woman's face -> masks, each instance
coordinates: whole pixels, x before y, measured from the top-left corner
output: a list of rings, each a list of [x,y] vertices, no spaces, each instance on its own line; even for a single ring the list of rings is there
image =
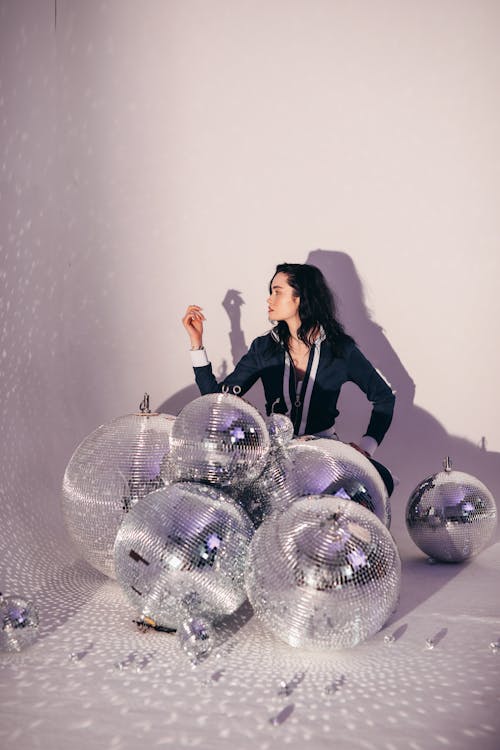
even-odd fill
[[[295,290],[289,285],[287,274],[280,272],[275,275],[271,282],[271,293],[267,300],[268,304],[268,314],[269,320],[277,322],[282,321],[300,326],[300,319],[298,313],[300,298],[295,295]]]

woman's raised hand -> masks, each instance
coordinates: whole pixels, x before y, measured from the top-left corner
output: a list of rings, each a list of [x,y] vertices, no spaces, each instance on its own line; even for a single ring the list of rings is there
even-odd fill
[[[203,321],[206,319],[202,312],[202,308],[197,305],[189,305],[182,320],[183,325],[187,332],[190,338],[192,348],[199,348],[202,346],[203,338]]]

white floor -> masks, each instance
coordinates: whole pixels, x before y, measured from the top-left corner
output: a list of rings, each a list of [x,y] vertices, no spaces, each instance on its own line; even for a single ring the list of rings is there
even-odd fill
[[[327,653],[298,651],[264,633],[246,605],[235,620],[234,635],[205,662],[194,668],[179,649],[175,636],[154,632],[141,633],[133,623],[134,615],[116,583],[106,579],[74,555],[62,524],[58,499],[39,498],[28,486],[15,507],[8,508],[3,534],[3,592],[30,595],[38,606],[41,622],[38,642],[19,654],[0,654],[0,747],[17,749],[102,748],[121,750],[138,747],[269,748],[344,748],[425,750],[439,748],[494,750],[500,746],[500,653],[489,646],[500,640],[500,543],[497,536],[491,545],[472,561],[462,565],[430,564],[409,539],[403,522],[406,499],[395,494],[393,530],[403,561],[402,594],[398,612],[379,634],[353,650]]]

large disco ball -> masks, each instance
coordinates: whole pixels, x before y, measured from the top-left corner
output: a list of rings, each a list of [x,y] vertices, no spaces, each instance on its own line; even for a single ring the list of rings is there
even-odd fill
[[[295,478],[299,495],[307,495],[324,494],[351,500],[373,512],[388,528],[391,520],[390,504],[387,490],[378,472],[366,457],[351,446],[337,440],[319,439],[305,442],[295,440],[288,451],[293,463]]]
[[[350,501],[330,496],[312,496],[299,499],[281,514],[273,514],[263,522],[253,537],[247,562],[246,579],[247,593],[256,615],[266,628],[291,645],[297,647],[323,647],[335,649],[355,646],[379,630],[394,610],[399,596],[401,569],[399,554],[389,531],[371,511]]]
[[[449,458],[443,462],[444,470],[421,481],[412,493],[407,504],[406,521],[408,531],[412,539],[419,548],[432,558],[446,562],[460,562],[479,553],[488,543],[495,529],[497,520],[497,511],[493,496],[484,484],[472,475],[452,469]]]
[[[114,577],[113,546],[118,528],[129,510],[148,493],[164,485],[160,472],[160,466],[169,447],[169,436],[176,419],[170,415],[144,412],[122,416],[100,427],[83,440],[72,456],[66,469],[63,482],[63,508],[67,527],[80,552],[89,563],[108,576]]]
[[[162,475],[167,483],[181,480],[206,482],[223,487],[239,482],[249,483],[262,472],[270,446],[270,438],[264,419],[254,407],[239,397],[228,393],[218,393],[201,396],[186,405],[178,415],[172,430],[170,453],[162,467]]]
[[[115,544],[115,567],[118,580],[137,612],[163,627],[176,628],[189,617],[204,616],[211,620],[233,613],[245,600],[244,569],[246,556],[253,529],[250,519],[225,493],[214,487],[188,482],[169,485],[152,493],[132,508],[119,529]]]
[[[15,595],[3,597],[0,593],[0,651],[15,652],[19,651],[33,643],[38,636],[38,628],[39,622],[37,610],[32,602]]]

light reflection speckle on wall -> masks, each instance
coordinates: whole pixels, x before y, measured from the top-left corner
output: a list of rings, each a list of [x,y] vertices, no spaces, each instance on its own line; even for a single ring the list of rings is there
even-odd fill
[[[128,750],[139,736],[150,747],[212,745],[245,748],[348,746],[365,750],[451,746],[460,750],[495,750],[499,729],[498,533],[482,553],[465,565],[428,565],[405,531],[404,508],[411,490],[451,453],[456,468],[480,478],[500,498],[500,435],[496,409],[500,355],[489,330],[499,315],[499,99],[498,7],[493,3],[400,4],[390,0],[359,4],[271,0],[267,3],[128,1],[0,0],[0,425],[1,592],[34,600],[40,617],[38,640],[20,654],[0,653],[0,744],[25,750],[42,746]],[[74,447],[98,426],[135,409],[145,389],[169,413],[196,395],[180,317],[187,304],[199,302],[207,314],[207,338],[215,368],[231,367],[234,354],[267,328],[265,301],[271,271],[282,260],[317,263],[338,292],[347,327],[399,391],[396,418],[379,455],[401,479],[393,498],[393,534],[404,564],[399,610],[380,633],[356,648],[333,654],[293,649],[264,632],[248,608],[240,612],[219,651],[194,670],[168,634],[139,631],[120,588],[78,558],[63,524],[59,487]],[[354,391],[345,390],[340,428],[348,441],[363,419]],[[223,302],[229,290],[238,290],[240,302],[230,316]]]

